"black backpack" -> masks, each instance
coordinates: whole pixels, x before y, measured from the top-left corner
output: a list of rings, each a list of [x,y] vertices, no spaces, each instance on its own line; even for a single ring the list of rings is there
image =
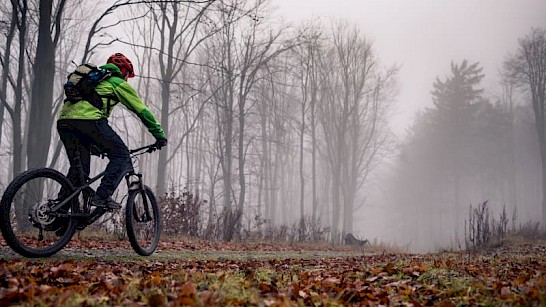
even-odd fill
[[[93,64],[81,64],[71,73],[67,76],[67,81],[64,86],[64,91],[66,96],[65,103],[69,102],[74,103],[83,100],[85,100],[95,107],[100,110],[103,108],[103,102],[101,96],[96,91],[96,86],[102,81],[110,77],[112,73],[106,69],[102,69]]]

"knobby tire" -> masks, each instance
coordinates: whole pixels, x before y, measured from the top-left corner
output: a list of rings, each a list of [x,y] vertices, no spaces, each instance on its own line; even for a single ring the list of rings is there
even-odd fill
[[[46,246],[31,247],[32,235],[24,232],[38,231],[39,228],[28,223],[30,207],[40,203],[45,203],[49,200],[58,199],[60,188],[65,191],[65,195],[69,195],[74,189],[71,183],[64,175],[57,171],[49,168],[40,168],[26,171],[16,176],[6,189],[0,202],[0,229],[6,243],[16,252],[23,256],[32,258],[37,257],[48,257],[58,252],[70,241],[76,230],[76,219],[67,217],[59,218],[53,218],[48,215],[43,215],[51,219],[51,227],[62,225],[57,231],[53,229],[43,230],[41,234],[46,234],[46,240],[35,239],[37,244]],[[69,206],[72,211],[77,210],[76,205],[73,201]],[[22,233],[20,238],[17,233],[20,229]],[[49,192],[46,198],[42,195]],[[26,224],[21,226],[18,224]]]
[[[160,214],[156,198],[152,191],[148,186],[144,186],[143,193],[139,190],[130,191],[127,201],[126,210],[126,220],[127,234],[131,245],[135,252],[143,256],[150,256],[155,250],[159,242],[161,227]],[[152,215],[152,221],[149,221],[147,226],[137,220],[142,217],[144,204],[143,199],[144,194],[147,200],[149,209]],[[144,243],[140,237],[144,235],[151,230],[151,238],[146,239]],[[143,227],[149,230],[143,229],[139,229]]]

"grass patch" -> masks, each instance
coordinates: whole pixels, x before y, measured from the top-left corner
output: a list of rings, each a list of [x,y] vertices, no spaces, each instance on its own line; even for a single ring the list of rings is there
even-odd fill
[[[546,245],[528,243],[471,253],[449,252],[419,255],[404,253],[363,255],[357,252],[327,251],[282,251],[276,252],[255,250],[187,251],[162,249],[153,257],[127,256],[133,252],[117,248],[118,254],[103,256],[70,255],[68,249],[49,259],[25,259],[13,257],[0,260],[0,305],[44,306],[55,305],[73,306],[80,305],[104,306],[141,304],[158,306],[165,305],[284,305],[293,306],[332,305],[405,305],[409,304],[432,305],[446,304],[461,305],[540,305],[546,301]]]

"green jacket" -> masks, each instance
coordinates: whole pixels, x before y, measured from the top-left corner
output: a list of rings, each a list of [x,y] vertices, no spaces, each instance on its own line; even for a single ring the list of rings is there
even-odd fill
[[[108,63],[100,67],[112,71],[113,76],[99,83],[96,88],[97,93],[103,97],[103,107],[100,111],[88,102],[84,100],[75,103],[67,102],[62,106],[58,119],[75,119],[96,120],[109,117],[114,107],[120,102],[129,110],[136,114],[154,137],[158,139],[165,138],[165,133],[153,114],[140,98],[131,85],[124,80],[120,70],[115,64]]]

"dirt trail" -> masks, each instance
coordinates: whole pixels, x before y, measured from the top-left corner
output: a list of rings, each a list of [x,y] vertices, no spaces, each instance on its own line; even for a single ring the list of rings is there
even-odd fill
[[[161,241],[155,253],[148,257],[139,256],[132,250],[127,240],[107,240],[94,237],[90,238],[74,238],[64,249],[49,258],[56,259],[73,259],[136,260],[136,259],[161,261],[180,260],[223,259],[235,259],[239,260],[256,259],[285,258],[303,259],[308,258],[335,257],[346,257],[368,255],[375,254],[370,250],[342,246],[318,245],[314,246],[309,244],[301,245],[262,243],[233,243],[209,242],[201,240]],[[0,259],[13,259],[24,258],[12,250],[0,238]]]

